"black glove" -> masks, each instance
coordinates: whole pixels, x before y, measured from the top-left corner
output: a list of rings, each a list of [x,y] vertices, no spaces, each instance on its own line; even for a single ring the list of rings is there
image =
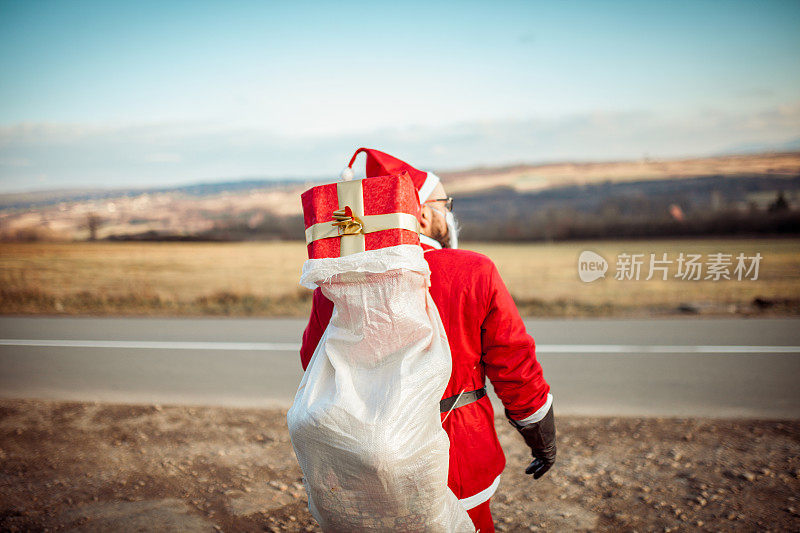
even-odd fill
[[[534,459],[528,466],[525,471],[526,474],[533,474],[534,479],[538,479],[543,475],[551,468],[555,461],[556,455],[556,434],[553,407],[551,406],[544,418],[538,422],[522,426],[508,416],[508,412],[505,413],[511,423],[520,433],[531,450]]]

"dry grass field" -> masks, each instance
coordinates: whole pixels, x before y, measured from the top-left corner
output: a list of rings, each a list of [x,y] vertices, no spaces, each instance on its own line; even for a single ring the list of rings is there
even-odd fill
[[[649,316],[679,313],[679,307],[706,314],[800,314],[800,239],[681,240],[617,241],[514,244],[465,243],[462,247],[486,254],[495,261],[523,316]],[[297,285],[306,252],[302,243],[251,242],[245,243],[140,243],[78,242],[74,243],[0,243],[0,314],[226,315],[304,316],[310,307],[309,292]],[[687,281],[673,278],[678,266],[669,265],[669,280],[646,280],[650,252],[675,261],[680,254],[702,254],[704,262],[711,253],[762,255],[758,280]],[[577,272],[578,255],[585,249],[601,254],[610,263],[606,278],[589,283],[580,282]],[[614,280],[617,255],[621,253],[645,254],[640,280]]]
[[[470,248],[487,255],[493,259],[524,314],[538,315],[547,313],[548,309],[570,315],[620,314],[642,312],[661,314],[673,312],[684,303],[700,312],[719,314],[759,312],[759,308],[752,304],[756,298],[761,299],[763,308],[796,315],[800,298],[800,239],[704,239],[670,240],[603,241],[526,244],[476,244]],[[677,259],[680,254],[701,254],[703,263],[708,264],[710,254],[731,254],[730,280],[685,280],[674,277],[678,270]],[[580,281],[577,271],[578,257],[583,250],[594,251],[610,262],[605,278],[588,283]],[[621,254],[644,254],[640,280],[615,280],[617,257]],[[757,280],[737,280],[733,273],[738,253],[751,257],[758,253],[762,256]],[[672,263],[668,268],[666,281],[658,272],[648,281],[650,254],[655,254],[656,261],[662,259],[664,252]],[[705,278],[707,273],[704,267],[700,277]]]
[[[306,252],[302,243],[87,243],[56,243],[0,244],[0,305],[3,313],[131,314],[291,315],[300,315],[306,312],[310,301],[306,290],[297,284]]]

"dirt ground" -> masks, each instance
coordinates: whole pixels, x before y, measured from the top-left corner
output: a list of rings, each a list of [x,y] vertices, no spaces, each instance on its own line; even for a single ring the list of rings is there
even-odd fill
[[[0,403],[0,531],[320,531],[307,509],[299,468],[292,452],[283,410],[236,409],[175,406],[138,406],[3,399]],[[497,426],[509,462],[492,505],[498,531],[637,531],[800,530],[800,421],[722,421],[718,420],[558,417],[558,461],[553,470],[537,482],[521,473],[529,458],[522,441],[509,425],[498,417]]]

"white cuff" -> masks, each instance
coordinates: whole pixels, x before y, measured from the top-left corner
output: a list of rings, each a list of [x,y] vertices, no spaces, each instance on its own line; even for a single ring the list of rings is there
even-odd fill
[[[469,497],[459,499],[459,503],[463,506],[465,510],[469,510],[483,503],[492,497],[498,488],[500,480],[500,476],[499,474],[490,486],[476,494]]]
[[[520,426],[523,426],[539,422],[544,418],[552,406],[553,398],[552,394],[548,392],[546,401],[544,405],[530,416],[522,420],[516,421]]]

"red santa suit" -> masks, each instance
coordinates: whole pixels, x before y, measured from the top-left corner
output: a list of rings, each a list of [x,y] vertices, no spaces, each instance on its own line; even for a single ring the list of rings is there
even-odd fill
[[[549,386],[543,376],[542,369],[535,356],[535,341],[527,332],[514,302],[491,259],[480,253],[458,249],[444,249],[435,241],[422,235],[421,239],[425,257],[431,270],[430,294],[438,309],[447,335],[452,356],[452,373],[442,399],[457,397],[461,394],[484,389],[487,376],[510,417],[523,423],[537,422],[546,414],[552,402]],[[488,511],[488,501],[494,493],[505,465],[505,457],[496,434],[492,404],[487,395],[442,414],[443,426],[450,439],[450,457],[448,485],[479,526],[479,515],[490,522],[481,527],[482,533],[493,529]],[[314,292],[311,315],[303,336],[300,354],[303,368],[307,366],[332,314],[333,305],[317,288]],[[397,168],[380,168],[372,171],[376,175],[397,172]],[[415,169],[407,165],[399,170]],[[368,177],[370,172],[368,153]]]

